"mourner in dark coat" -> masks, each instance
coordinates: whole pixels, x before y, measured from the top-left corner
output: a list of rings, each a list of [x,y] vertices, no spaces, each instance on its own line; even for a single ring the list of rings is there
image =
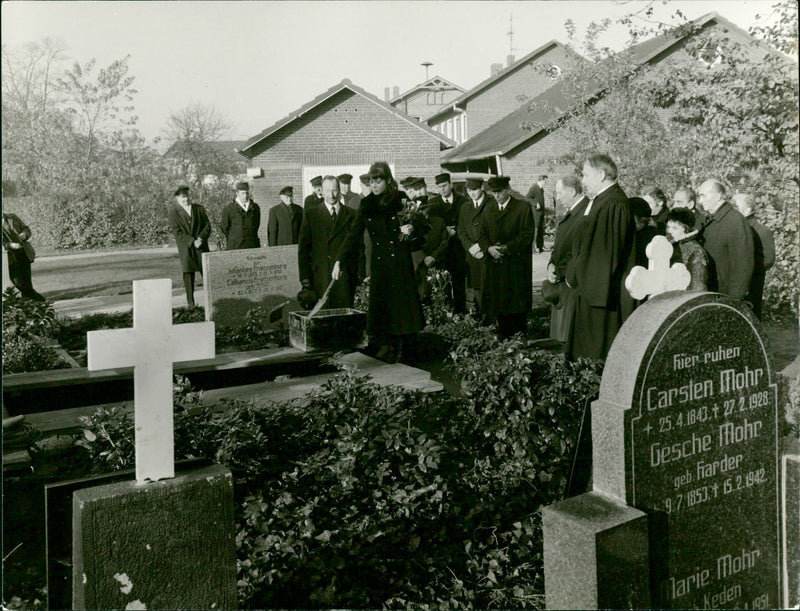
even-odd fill
[[[583,195],[580,179],[573,175],[569,175],[557,180],[555,187],[556,200],[562,206],[567,207],[567,211],[558,223],[550,259],[547,268],[547,280],[557,287],[557,301],[552,305],[550,337],[564,343],[568,335],[568,326],[572,322],[577,296],[576,290],[566,286],[565,279],[566,269],[572,255],[572,244],[577,226],[588,204],[588,199]]]
[[[543,188],[548,177],[547,175],[541,175],[538,181],[531,186],[526,197],[530,200],[533,214],[533,218],[535,225],[535,247],[538,252],[543,252],[545,221],[545,205]]]
[[[645,187],[642,191],[642,198],[647,202],[651,209],[650,220],[651,224],[656,228],[657,235],[666,236],[666,223],[669,210],[666,197],[662,190],[656,186],[652,185]]]
[[[690,274],[690,283],[685,290],[692,291],[708,291],[708,255],[697,240],[699,233],[694,229],[695,215],[691,210],[684,208],[677,208],[670,211],[667,220],[666,230],[668,237],[673,244],[673,254],[669,265],[680,262],[686,267]]]
[[[754,248],[754,267],[748,292],[747,299],[752,305],[755,315],[760,318],[762,309],[763,293],[765,282],[765,275],[775,262],[775,246],[772,232],[756,219],[753,207],[753,195],[740,193],[733,196],[733,201],[737,208],[747,221],[753,231],[752,235]]]
[[[260,247],[260,240],[258,235],[261,219],[260,206],[250,198],[249,185],[245,182],[238,182],[235,187],[237,197],[223,208],[220,227],[226,238],[226,250],[256,248]]]
[[[482,310],[488,321],[497,322],[500,335],[505,338],[525,330],[527,317],[532,305],[532,248],[534,229],[531,207],[528,201],[511,197],[509,191],[509,178],[504,176],[490,178],[487,187],[495,201],[484,212],[479,234],[479,244],[484,254],[485,272],[482,300]]]
[[[440,191],[439,195],[431,197],[429,201],[429,217],[442,217],[446,233],[439,247],[432,255],[436,265],[440,265],[449,272],[451,280],[451,292],[447,294],[447,299],[455,313],[464,313],[466,309],[466,280],[467,264],[465,258],[465,252],[457,234],[460,214],[462,206],[468,205],[468,198],[453,191],[450,175],[446,173],[441,173],[435,177],[435,182]]]
[[[659,234],[655,224],[651,223],[651,208],[647,201],[642,198],[637,197],[633,197],[629,199],[630,209],[634,219],[636,230],[634,243],[635,255],[635,265],[648,268],[649,262],[646,252],[646,248],[655,236]],[[664,226],[666,231],[666,220]]]
[[[635,227],[627,197],[617,183],[617,167],[611,158],[602,154],[592,154],[584,162],[582,183],[586,194],[591,198],[575,231],[572,256],[566,270],[566,282],[577,290],[575,312],[565,347],[565,355],[571,359],[583,356],[596,359],[605,359],[614,338],[634,307],[633,300],[624,287],[624,282],[634,263],[634,243]]]
[[[416,208],[423,216],[425,222],[419,221],[416,229],[418,234],[424,234],[424,238],[412,251],[412,261],[414,266],[417,289],[421,300],[425,302],[430,299],[431,287],[428,278],[428,270],[437,262],[434,256],[440,249],[442,244],[446,239],[446,231],[443,218],[439,216],[430,216],[430,201],[427,191],[425,179],[420,177],[409,177],[402,182],[407,188],[408,203]]]
[[[360,194],[351,191],[352,175],[345,172],[337,177],[339,181],[341,195],[345,205],[350,209],[357,210],[359,206],[361,198]]]
[[[701,185],[698,196],[699,202],[709,216],[702,230],[702,244],[709,256],[711,265],[709,289],[725,294],[736,299],[745,299],[748,294],[754,266],[754,248],[752,230],[742,214],[727,202],[725,189],[719,181],[710,178]]]
[[[424,235],[414,235],[412,224],[401,225],[398,215],[403,209],[404,193],[398,190],[388,165],[384,162],[375,162],[370,169],[371,194],[365,196],[349,231],[335,268],[334,277],[338,276],[340,269],[353,265],[358,257],[359,246],[365,229],[369,232],[372,244],[368,320],[368,334],[381,345],[378,357],[395,362],[401,355],[404,347],[425,324],[421,303],[416,288],[411,250],[418,248],[424,240]]]
[[[322,298],[332,279],[332,270],[357,212],[346,207],[338,191],[338,178],[327,175],[323,180],[323,205],[307,211],[304,216],[298,244],[298,257],[300,281],[304,288],[313,290],[318,299]],[[346,266],[342,265],[340,278],[333,284],[324,309],[351,308],[358,279],[357,258],[356,260],[348,259]]]
[[[183,278],[188,305],[194,306],[194,275],[196,271],[202,273],[202,253],[208,252],[208,240],[211,230],[211,225],[205,210],[201,205],[189,203],[189,187],[181,186],[175,192],[175,201],[170,207],[168,214],[169,224],[176,241],[183,274]]]
[[[318,206],[322,205],[323,201],[322,196],[322,176],[313,177],[310,182],[313,192],[306,197],[304,201],[304,210],[308,210]]]
[[[478,243],[480,230],[484,212],[494,199],[483,191],[483,180],[479,178],[467,178],[465,187],[470,200],[463,204],[459,214],[459,222],[457,230],[457,235],[465,252],[465,259],[468,266],[467,283],[474,315],[480,315],[483,282],[484,278],[484,255]]]
[[[706,216],[702,209],[698,208],[696,195],[692,187],[680,187],[675,192],[673,196],[672,209],[681,208],[686,208],[691,210],[695,216],[695,225],[693,229],[700,230],[706,221]]]
[[[31,237],[31,232],[29,228],[17,215],[3,213],[3,245],[8,253],[8,271],[11,281],[24,298],[39,301],[45,301],[45,298],[34,289],[32,283],[31,265],[35,258],[35,252],[29,241]]]
[[[303,208],[293,202],[293,188],[288,186],[281,189],[280,194],[281,203],[270,208],[268,216],[268,246],[294,245],[298,243],[299,236],[303,218]]]

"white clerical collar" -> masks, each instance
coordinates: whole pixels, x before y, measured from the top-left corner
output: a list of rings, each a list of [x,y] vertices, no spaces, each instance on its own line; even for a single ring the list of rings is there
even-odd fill
[[[604,192],[613,186],[617,184],[616,182],[612,182],[612,183],[608,185],[604,188],[599,191],[595,196],[590,199],[586,209],[583,216],[588,216],[591,211],[594,202],[597,197]]]
[[[244,203],[240,202],[238,199],[236,200],[239,206],[246,212],[248,211],[250,201],[248,197],[248,200]]]
[[[581,196],[576,199],[571,206],[570,205],[569,211],[572,211],[577,205],[581,203],[581,202],[584,198],[584,196]]]

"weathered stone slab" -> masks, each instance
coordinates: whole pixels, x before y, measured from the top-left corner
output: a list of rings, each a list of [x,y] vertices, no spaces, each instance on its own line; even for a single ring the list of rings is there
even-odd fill
[[[244,320],[247,311],[257,306],[261,306],[268,310],[288,301],[287,310],[301,309],[295,298],[301,287],[299,279],[297,245],[203,253],[206,320],[213,320],[220,326],[239,326]]]
[[[215,465],[166,480],[141,485],[129,481],[75,491],[73,499],[73,609],[229,609],[237,606],[232,477],[225,467]]]
[[[594,491],[601,491],[649,514],[653,606],[660,608],[770,608],[780,605],[779,478],[779,448],[777,392],[770,360],[755,319],[747,306],[717,293],[679,293],[658,295],[636,310],[620,331],[608,355],[598,400],[592,405]]]
[[[547,609],[647,608],[649,604],[648,533],[647,515],[628,506],[616,499],[594,492],[570,498],[542,509],[542,518],[544,538],[545,596]]]
[[[8,268],[8,252],[4,249],[0,249],[2,252],[2,290],[5,291],[8,287],[13,286],[10,276]]]
[[[800,603],[800,455],[784,455],[783,460],[784,473],[783,504],[784,525],[785,575],[785,599],[782,604],[783,608],[797,608]]]

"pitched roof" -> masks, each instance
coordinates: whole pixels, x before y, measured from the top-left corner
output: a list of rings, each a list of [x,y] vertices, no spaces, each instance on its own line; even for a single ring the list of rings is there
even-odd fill
[[[245,142],[244,140],[214,140],[204,142],[203,145],[211,149],[214,149],[222,153],[230,153],[234,156],[238,150]],[[185,141],[175,141],[162,156],[167,157],[179,155],[181,146]]]
[[[389,101],[389,104],[395,104],[405,98],[409,97],[418,91],[427,91],[442,89],[442,85],[437,84],[436,81],[443,83],[448,89],[455,89],[462,92],[466,91],[462,87],[458,86],[447,80],[437,75],[423,82],[416,85],[407,91],[396,96]]]
[[[352,83],[349,79],[344,79],[339,83],[330,88],[296,110],[248,140],[238,152],[248,158],[252,157],[251,149],[266,138],[298,119],[331,97],[346,89],[363,97],[438,140],[449,147],[455,146],[455,142],[414,119]]]
[[[450,102],[428,118],[429,121],[450,110],[454,104],[459,105],[463,104],[501,80],[512,74],[543,54],[556,48],[565,46],[554,38],[505,68],[496,74],[491,76]]]
[[[575,107],[574,96],[568,92],[569,83],[561,81],[483,131],[468,140],[460,146],[446,152],[442,158],[443,162],[456,163],[502,155],[549,129],[551,125]],[[632,64],[639,66],[655,60],[687,37],[690,29],[678,27],[629,48],[622,52]],[[601,78],[593,78],[582,83],[586,96],[579,104],[585,104],[604,92],[607,83]],[[702,27],[713,21],[738,32],[748,34],[713,11],[693,21],[692,27]],[[523,123],[535,125],[533,129],[524,130]]]

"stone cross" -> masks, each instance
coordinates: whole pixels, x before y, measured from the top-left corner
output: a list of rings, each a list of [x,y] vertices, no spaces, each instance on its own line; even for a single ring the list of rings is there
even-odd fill
[[[133,328],[95,331],[87,332],[87,366],[89,371],[134,366],[134,400],[136,480],[141,483],[174,477],[173,392],[173,362],[213,358],[215,354],[214,322],[206,322],[172,325],[172,282],[168,279],[133,281]]]
[[[653,238],[646,248],[646,253],[649,261],[647,270],[641,266],[635,266],[631,271],[625,282],[625,286],[631,296],[635,299],[641,300],[647,297],[674,290],[684,290],[689,286],[691,279],[690,273],[683,263],[669,264],[673,251],[673,247],[665,237],[658,235]]]

